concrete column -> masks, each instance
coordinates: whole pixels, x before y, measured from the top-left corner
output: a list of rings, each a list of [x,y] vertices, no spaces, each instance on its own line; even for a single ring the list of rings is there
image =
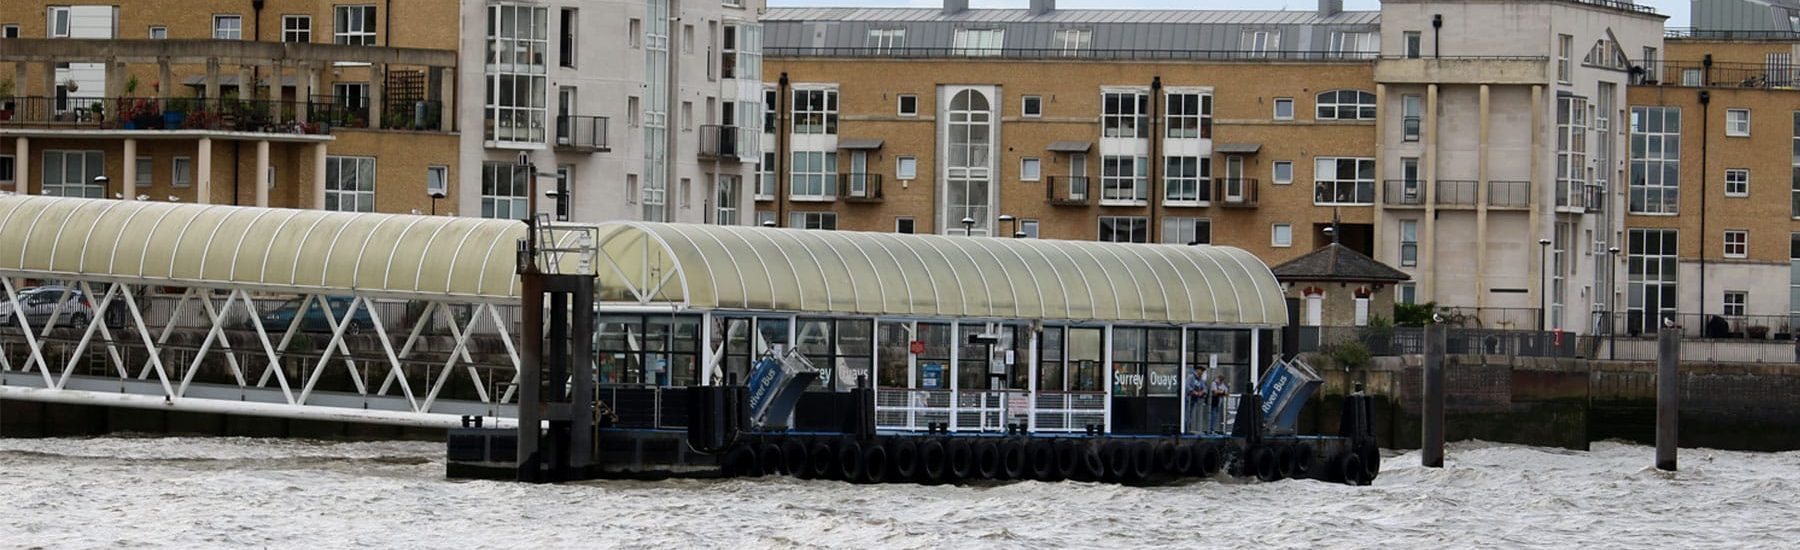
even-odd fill
[[[117,59],[109,57],[105,61],[104,85],[102,96],[106,98],[115,98],[123,96],[122,90],[123,86],[123,71],[119,70],[120,65]],[[110,116],[112,107],[107,105],[106,112]]]
[[[1386,262],[1385,251],[1384,217],[1385,194],[1385,178],[1387,159],[1385,148],[1386,139],[1387,117],[1384,112],[1375,121],[1376,170],[1374,177],[1376,188],[1371,230],[1374,236],[1372,249],[1373,257]],[[1385,85],[1377,84],[1375,90],[1376,104],[1385,111],[1387,94]]]
[[[270,142],[266,140],[256,141],[255,168],[252,179],[255,183],[256,196],[256,207],[269,207],[269,189],[267,175],[270,165]]]
[[[238,67],[238,99],[242,100],[253,99],[255,94],[255,84],[251,70],[252,66],[240,61]]]
[[[1436,229],[1437,169],[1439,88],[1437,84],[1430,84],[1427,89],[1427,94],[1422,132],[1425,179],[1425,213],[1421,237],[1422,251],[1418,265],[1423,277],[1419,290],[1421,303],[1435,301],[1442,298],[1436,294],[1437,267],[1435,254],[1437,237]]]
[[[1658,369],[1657,373],[1656,448],[1655,468],[1669,472],[1677,470],[1678,427],[1679,413],[1679,376],[1678,367],[1680,360],[1681,329],[1664,326],[1658,333]]]
[[[212,139],[203,137],[199,141],[195,164],[196,173],[194,178],[195,194],[195,203],[200,204],[211,204],[212,173],[213,169],[212,158]]]
[[[265,65],[268,82],[267,91],[269,100],[268,109],[271,120],[281,121],[282,107],[280,101],[282,97],[282,84],[283,64],[277,60],[271,60]]]
[[[310,121],[309,112],[311,88],[310,84],[310,62],[300,62],[295,65],[296,86],[295,91],[295,120],[304,123]]]
[[[44,72],[42,77],[43,91],[40,95],[48,99],[44,110],[38,114],[46,121],[50,120],[54,117],[54,113],[56,90],[57,84],[55,63],[51,62],[42,63],[42,68]],[[72,107],[73,100],[69,106]]]
[[[382,123],[385,97],[386,65],[381,63],[371,64],[369,71],[369,117],[368,124],[369,128],[380,128]]]
[[[314,168],[312,208],[318,210],[323,210],[325,206],[325,197],[327,165],[327,146],[325,142],[319,142],[314,147]]]
[[[1533,85],[1531,93],[1531,108],[1530,179],[1529,190],[1531,203],[1528,209],[1529,215],[1528,226],[1532,235],[1544,234],[1539,225],[1542,218],[1540,210],[1546,208],[1553,209],[1555,202],[1542,200],[1548,195],[1547,182],[1542,174],[1545,154],[1553,155],[1555,151],[1544,151],[1545,141],[1544,136],[1546,120],[1545,92],[1543,85]],[[1528,298],[1533,306],[1541,303],[1542,283],[1540,253],[1529,254],[1527,273],[1535,274],[1529,277]],[[1536,239],[1526,235],[1522,242],[1535,244]]]
[[[122,145],[122,169],[120,181],[121,195],[122,200],[135,200],[138,194],[136,189],[137,173],[136,161],[137,157],[137,139],[125,138]]]
[[[1445,418],[1444,371],[1444,361],[1446,353],[1446,329],[1444,324],[1433,322],[1425,326],[1425,347],[1423,373],[1423,398],[1421,466],[1440,469],[1443,465],[1445,440],[1444,425]]]
[[[448,132],[456,132],[460,127],[459,112],[456,108],[459,97],[460,82],[458,72],[455,67],[445,67],[443,80],[444,88],[442,96],[441,119],[442,130]]]
[[[1490,159],[1489,146],[1491,134],[1491,118],[1490,85],[1482,84],[1479,89],[1479,115],[1478,182],[1476,244],[1476,307],[1485,307],[1488,285],[1487,281],[1488,257],[1488,228],[1490,175],[1489,168]]]
[[[206,70],[203,96],[210,98],[217,98],[220,92],[219,73],[219,61],[215,58],[209,58],[204,69]]]
[[[30,195],[32,187],[30,179],[32,156],[30,148],[30,139],[26,137],[17,137],[15,144],[15,183],[14,192],[20,195]]]
[[[177,85],[173,80],[170,60],[166,57],[158,58],[158,75],[157,97],[162,100],[166,100],[171,97],[171,92]],[[208,97],[216,97],[216,89],[212,89],[215,95]]]

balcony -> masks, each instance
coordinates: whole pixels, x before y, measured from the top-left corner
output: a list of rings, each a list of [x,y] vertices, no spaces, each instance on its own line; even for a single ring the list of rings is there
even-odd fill
[[[1607,198],[1605,186],[1596,184],[1588,184],[1584,186],[1587,201],[1585,210],[1589,213],[1598,213],[1603,212],[1607,203]]]
[[[555,149],[559,151],[582,152],[607,152],[611,149],[607,138],[609,121],[608,117],[573,115],[559,115],[556,120],[556,132]]]
[[[1046,176],[1046,195],[1047,203],[1057,206],[1086,206],[1090,204],[1090,178],[1086,176]]]
[[[1550,82],[1550,59],[1546,57],[1508,56],[1474,56],[1452,57],[1446,56],[1437,58],[1385,58],[1378,61],[1375,68],[1375,82],[1387,84],[1483,84],[1516,85],[1545,84]]]
[[[884,200],[882,189],[882,175],[878,174],[854,173],[839,173],[838,178],[838,188],[841,192],[841,199],[848,203],[878,203]]]
[[[1215,183],[1214,203],[1220,206],[1228,208],[1254,208],[1258,206],[1258,180],[1250,178],[1227,178],[1217,179]]]
[[[1489,191],[1488,204],[1491,209],[1528,209],[1531,204],[1531,183],[1527,181],[1494,180],[1489,182]]]
[[[1559,212],[1581,213],[1587,211],[1587,192],[1584,185],[1579,185],[1574,182],[1563,180],[1559,180],[1556,185],[1555,204]]]
[[[1478,195],[1479,182],[1470,180],[1437,180],[1436,185],[1436,191],[1432,201],[1438,206],[1467,206],[1472,207],[1478,203]]]
[[[1406,206],[1423,207],[1425,198],[1423,192],[1424,181],[1413,179],[1415,180],[1384,180],[1383,203],[1389,206]]]
[[[700,130],[700,142],[699,153],[702,157],[722,159],[732,159],[755,158],[759,152],[759,133],[753,130],[729,125],[701,125]]]
[[[0,127],[49,129],[154,131],[187,130],[302,135],[328,135],[334,127],[366,127],[366,109],[363,118],[357,119],[337,104],[316,102],[187,98],[164,99],[127,97],[111,98],[18,97],[0,102]]]

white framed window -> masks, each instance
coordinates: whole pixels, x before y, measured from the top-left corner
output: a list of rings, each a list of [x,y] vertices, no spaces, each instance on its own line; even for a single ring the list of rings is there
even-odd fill
[[[687,54],[692,54],[695,50],[695,26],[691,24],[683,25],[682,45],[683,43],[682,53]]]
[[[680,104],[680,123],[683,131],[692,131],[694,128],[694,115],[693,102],[689,101],[682,101]]]
[[[719,225],[736,225],[740,223],[738,214],[739,210],[741,179],[739,175],[725,174],[717,175],[716,192],[716,206],[715,223]]]
[[[1040,221],[1036,219],[1022,219],[1019,223],[1018,232],[1023,234],[1023,238],[1035,239],[1040,238]]]
[[[756,185],[753,194],[755,200],[774,200],[777,173],[775,169],[776,163],[776,153],[764,151],[761,155],[761,161],[756,165],[757,173]]]
[[[1294,106],[1294,100],[1291,98],[1273,98],[1273,118],[1276,120],[1293,120],[1295,111]]]
[[[1142,91],[1124,91],[1122,92],[1103,92],[1103,137],[1112,138],[1149,138],[1149,95]]]
[[[628,127],[639,127],[642,123],[640,101],[638,97],[634,96],[627,96],[627,123]]]
[[[1170,156],[1165,158],[1164,185],[1166,203],[1173,205],[1189,205],[1198,206],[1208,202],[1211,194],[1210,157],[1190,156]]]
[[[142,156],[135,159],[136,170],[134,186],[143,187],[147,187],[152,185],[154,181],[154,163],[153,158],[146,156]]]
[[[1171,92],[1166,95],[1166,137],[1180,139],[1211,139],[1212,123],[1212,94],[1193,92]]]
[[[47,36],[51,38],[66,38],[70,36],[70,6],[50,6],[47,11]]]
[[[1402,96],[1402,133],[1403,141],[1415,142],[1420,140],[1422,133],[1423,105],[1421,96],[1414,94],[1407,94]]]
[[[16,183],[16,157],[13,155],[0,155],[0,184],[5,184],[10,185]]]
[[[1210,218],[1176,217],[1167,217],[1163,221],[1162,243],[1167,244],[1190,245],[1198,244],[1203,245],[1212,244],[1211,223]]]
[[[1102,159],[1102,203],[1116,205],[1134,205],[1146,202],[1148,197],[1147,181],[1148,163],[1147,157],[1123,155],[1104,155]]]
[[[1556,192],[1555,205],[1560,206],[1583,205],[1582,197],[1590,170],[1587,152],[1589,104],[1585,97],[1570,95],[1558,95],[1557,100],[1557,145]]]
[[[1727,258],[1747,258],[1747,230],[1726,230],[1723,235],[1724,239],[1723,255]]]
[[[93,180],[104,173],[105,160],[103,151],[61,150],[50,150],[44,152],[42,156],[44,163],[40,169],[42,185],[43,195],[82,198],[106,198],[106,190],[104,186],[96,184]]]
[[[790,212],[789,227],[801,229],[816,230],[837,230],[837,214],[833,212]]]
[[[1680,80],[1681,86],[1688,87],[1699,87],[1703,85],[1704,79],[1704,74],[1702,69],[1694,68],[1684,68],[1681,73]]]
[[[1746,315],[1747,301],[1748,292],[1739,290],[1728,290],[1724,292],[1722,299],[1722,311],[1724,316],[1731,317],[1742,317]]]
[[[835,198],[835,189],[837,169],[837,152],[803,151],[793,151],[791,157],[790,198],[801,200],[829,200]]]
[[[1041,96],[1033,95],[1026,95],[1021,98],[1021,116],[1028,118],[1037,118],[1042,116],[1043,112],[1043,102]]]
[[[1292,247],[1292,228],[1291,224],[1285,223],[1276,223],[1271,225],[1271,246],[1276,247]]]
[[[286,43],[310,43],[312,39],[312,17],[305,15],[283,15],[282,20],[282,41]]]
[[[1421,58],[1422,52],[1422,33],[1419,31],[1405,31],[1403,34],[1403,54],[1406,58],[1413,59]]]
[[[1357,158],[1319,157],[1315,160],[1315,204],[1324,205],[1357,205],[1372,204],[1374,199],[1374,180],[1375,162],[1373,158]]]
[[[912,180],[917,178],[917,162],[916,157],[910,156],[902,156],[896,158],[896,179],[901,180]]]
[[[1748,195],[1749,191],[1749,185],[1750,173],[1748,169],[1727,169],[1725,172],[1725,195],[1733,197],[1744,197]]]
[[[1293,180],[1293,161],[1274,161],[1272,164],[1272,182],[1275,184],[1291,184]]]
[[[793,103],[791,113],[793,134],[802,135],[836,135],[838,124],[838,93],[837,89],[817,88],[796,88],[792,93]]]
[[[878,53],[886,53],[906,48],[906,30],[902,28],[890,28],[888,29],[869,29],[867,37],[866,46]]]
[[[1375,120],[1378,115],[1374,93],[1358,90],[1333,90],[1320,93],[1316,98],[1316,120]]]
[[[529,174],[527,168],[510,162],[484,162],[481,193],[481,217],[491,219],[523,219],[528,216],[529,206]],[[635,174],[628,178],[628,186],[635,187]]]
[[[374,212],[375,206],[376,158],[369,157],[328,156],[326,166],[325,209],[329,211]]]
[[[1728,109],[1726,112],[1726,135],[1732,137],[1748,137],[1750,134],[1750,109]]]
[[[546,74],[546,57],[548,49],[548,8],[522,5],[495,4],[488,6],[486,82],[484,121],[484,138],[491,141],[517,143],[545,143],[548,112],[548,92]]]
[[[372,5],[334,5],[334,43],[344,45],[358,45],[371,46],[377,43],[376,7]]]
[[[1147,218],[1136,216],[1100,216],[1098,224],[1098,241],[1105,242],[1132,243],[1149,243],[1148,223]]]
[[[171,164],[171,185],[174,187],[187,187],[192,185],[192,174],[193,170],[191,157],[179,156],[173,158]]]
[[[1400,263],[1402,267],[1415,267],[1418,262],[1418,220],[1400,220]]]
[[[242,40],[242,18],[238,15],[215,15],[213,18],[213,38],[217,40]]]
[[[1020,171],[1020,181],[1039,181],[1041,177],[1041,159],[1034,157],[1026,157],[1021,158]]]
[[[167,26],[149,26],[148,33],[149,38],[155,40],[162,40],[167,39]]]
[[[897,115],[905,117],[916,117],[918,114],[918,100],[916,95],[912,94],[901,94],[897,96]]]
[[[1004,29],[974,29],[960,28],[955,30],[953,38],[953,55],[964,56],[1000,56],[1004,46]]]
[[[641,49],[643,37],[642,23],[641,19],[637,18],[629,18],[628,23],[627,41],[629,47],[635,49]]]
[[[1416,283],[1402,283],[1397,286],[1397,295],[1396,299],[1397,303],[1406,304],[1416,304],[1417,297],[1416,288]]]
[[[1657,47],[1643,47],[1642,65],[1645,71],[1644,74],[1646,81],[1652,82],[1656,82],[1660,80],[1657,72],[1657,68],[1662,60],[1659,56]]]
[[[428,195],[447,195],[447,179],[448,166],[428,166],[426,179]]]
[[[1378,34],[1373,32],[1332,32],[1329,37],[1328,51],[1337,57],[1354,59],[1373,58],[1378,51]]]
[[[580,18],[578,9],[566,7],[559,10],[559,66],[566,68],[576,68],[579,51],[578,31]],[[727,26],[724,31],[725,47],[728,51],[732,48],[735,37],[735,27]],[[725,77],[730,78],[729,74]]]
[[[1279,51],[1280,33],[1274,30],[1245,30],[1242,35],[1241,49],[1251,57],[1265,57],[1271,52]]]
[[[1681,153],[1681,112],[1679,107],[1631,107],[1631,157],[1628,188],[1628,204],[1631,214],[1675,214],[1679,212]]]
[[[914,217],[897,217],[895,221],[895,233],[902,234],[914,234],[916,231],[916,223]]]
[[[1084,29],[1059,29],[1053,34],[1052,49],[1062,56],[1069,57],[1080,56],[1089,49],[1091,40],[1091,31]]]
[[[1569,83],[1571,76],[1571,58],[1574,45],[1574,40],[1572,35],[1563,34],[1558,36],[1556,59],[1557,80],[1561,83]]]

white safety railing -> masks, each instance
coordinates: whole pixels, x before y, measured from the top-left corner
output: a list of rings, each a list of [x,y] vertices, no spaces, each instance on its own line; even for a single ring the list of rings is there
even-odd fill
[[[924,430],[934,423],[949,423],[952,417],[953,391],[944,390],[878,389],[876,393],[876,424],[879,429]]]
[[[1035,421],[1034,430],[1044,432],[1082,432],[1090,425],[1105,425],[1107,396],[1102,392],[1047,392],[1041,392],[1036,396]]]

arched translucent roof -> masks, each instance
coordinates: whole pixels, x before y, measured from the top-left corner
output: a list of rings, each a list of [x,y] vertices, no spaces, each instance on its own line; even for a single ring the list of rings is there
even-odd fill
[[[39,196],[0,196],[0,270],[50,278],[56,275],[79,275],[172,284],[239,284],[300,291],[357,292],[496,300],[516,297],[515,242],[525,235],[525,225],[516,221],[406,215],[371,214],[132,201],[80,199]]]
[[[1241,249],[1212,246],[1147,245],[1025,239],[1005,239],[647,223],[611,223],[600,226],[599,295],[602,300],[644,303],[671,303],[698,309],[733,309],[890,315],[1271,326],[1286,324],[1286,307],[1276,279],[1264,263]]]

